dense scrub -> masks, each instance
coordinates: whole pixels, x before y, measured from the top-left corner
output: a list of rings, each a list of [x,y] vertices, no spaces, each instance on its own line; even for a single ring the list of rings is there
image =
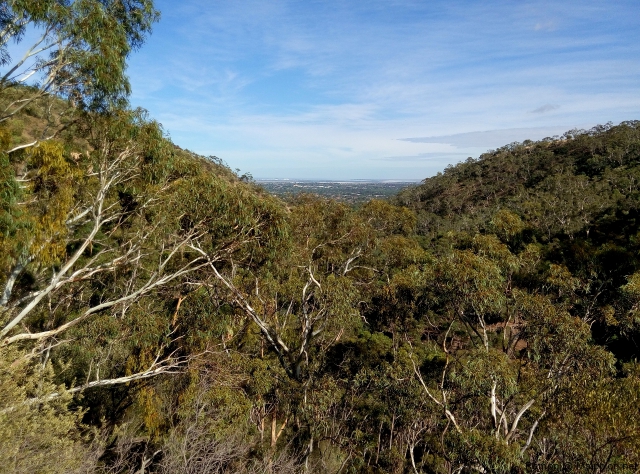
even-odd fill
[[[38,63],[50,83],[27,87],[5,74],[0,86],[0,222],[0,472],[207,473],[345,472],[630,473],[640,470],[640,370],[638,363],[640,288],[638,181],[640,177],[640,123],[636,122],[568,133],[562,138],[511,145],[450,168],[388,202],[374,200],[356,208],[322,197],[301,194],[285,204],[213,158],[204,158],[175,146],[144,112],[125,107],[124,57],[141,39],[157,15],[149,0],[39,2],[9,2],[0,17],[5,32],[19,36],[27,18],[62,38],[50,61]],[[100,61],[101,42],[111,42],[113,77],[94,80],[109,71]],[[85,19],[113,24],[113,30],[86,38]],[[0,43],[0,64],[10,63],[5,43]],[[71,83],[65,67],[77,66]]]
[[[238,178],[223,164],[180,150],[163,137],[160,127],[139,111],[103,115],[79,113],[73,133],[4,155],[2,193],[2,342],[1,353],[3,450],[15,463],[3,466],[5,472],[174,472],[512,472],[631,472],[640,466],[637,348],[638,332],[637,187],[637,124],[629,123],[551,141],[513,145],[450,169],[397,197],[406,207],[374,200],[358,208],[314,196],[302,196],[286,204]],[[517,173],[504,162],[537,170]],[[43,461],[54,455],[62,461],[54,466]],[[3,128],[6,143],[14,129]]]
[[[477,234],[495,234],[515,252],[532,245],[537,247],[542,260],[537,277],[518,275],[517,283],[531,291],[558,291],[571,314],[589,321],[594,339],[616,354],[621,362],[636,358],[638,343],[635,320],[627,313],[630,303],[628,290],[640,263],[638,259],[640,223],[640,122],[634,121],[614,126],[600,126],[588,131],[570,131],[560,138],[510,145],[447,169],[443,173],[399,194],[395,201],[413,209],[419,217],[419,232],[433,249],[448,241],[448,233],[458,233],[468,239]],[[557,281],[554,285],[544,284],[550,277]]]

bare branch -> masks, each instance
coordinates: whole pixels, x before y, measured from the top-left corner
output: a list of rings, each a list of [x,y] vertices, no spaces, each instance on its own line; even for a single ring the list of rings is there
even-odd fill
[[[27,257],[29,258],[19,260],[17,264],[14,267],[7,280],[5,284],[5,288],[0,299],[0,306],[6,306],[11,296],[15,282],[19,276],[29,263],[32,259],[32,257]]]
[[[431,400],[439,406],[444,407],[443,403],[434,396],[426,385],[426,384],[419,371],[412,356],[410,354],[410,359],[412,363],[414,370],[414,372],[416,375],[427,395]]]
[[[491,393],[491,413],[496,431],[496,438],[498,435],[498,427],[496,409],[497,402],[496,399],[496,391],[497,383],[494,379],[492,386]]]
[[[126,178],[131,170],[118,171],[116,167],[120,165],[133,151],[127,147],[116,159],[102,167],[100,174],[100,184],[91,207],[93,211],[93,225],[89,233],[71,256],[54,275],[49,285],[34,294],[31,300],[0,332],[0,338],[5,336],[29,314],[37,307],[40,301],[59,287],[64,278],[84,253],[105,223],[110,221],[113,216],[106,216],[103,208],[108,191],[112,186]],[[112,171],[108,175],[106,171]],[[71,281],[66,279],[65,283]]]
[[[355,267],[351,268],[350,265],[362,255],[362,249],[358,247],[357,249],[352,252],[352,254],[347,260],[344,265],[342,274],[343,276],[345,275]]]
[[[44,41],[51,31],[51,26],[45,30],[43,35],[35,42],[33,46],[26,51],[21,60],[20,60],[0,79],[0,83],[4,83],[8,81],[15,71],[19,69],[29,58],[40,53],[43,50],[37,51],[36,48]],[[42,50],[47,49],[52,46],[47,47]]]
[[[181,373],[183,368],[192,361],[206,353],[206,351],[192,356],[173,358],[173,354],[166,357],[161,360],[158,356],[146,370],[127,376],[92,381],[60,392],[54,392],[42,397],[32,398],[24,401],[22,405],[30,405],[36,403],[48,402],[65,394],[75,394],[91,388],[110,386],[123,384],[154,377],[165,374],[172,374]],[[15,410],[18,406],[13,406],[1,410],[0,415]]]
[[[529,432],[528,438],[526,443],[521,450],[520,454],[522,456],[530,445],[533,438],[534,433],[541,419],[545,416],[546,412],[547,411],[543,411],[542,415],[535,421],[531,428]]]
[[[507,442],[512,437],[516,430],[520,419],[529,408],[535,403],[535,399],[531,399],[523,406],[516,416],[513,422],[510,430],[505,439]]]

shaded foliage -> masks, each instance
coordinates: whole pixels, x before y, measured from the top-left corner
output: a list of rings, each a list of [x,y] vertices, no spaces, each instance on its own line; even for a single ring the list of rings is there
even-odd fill
[[[285,203],[229,170],[219,159],[200,157],[170,143],[160,126],[140,110],[114,109],[103,114],[76,111],[74,126],[57,138],[0,155],[0,286],[0,431],[5,472],[249,472],[434,472],[537,473],[556,472],[635,472],[640,466],[640,372],[638,365],[640,278],[638,213],[639,123],[633,122],[568,133],[561,138],[511,145],[460,164],[401,193],[393,202],[373,200],[356,208],[314,195],[299,195]],[[2,149],[8,149],[19,126],[8,120],[0,130]],[[45,463],[54,454],[59,464]]]

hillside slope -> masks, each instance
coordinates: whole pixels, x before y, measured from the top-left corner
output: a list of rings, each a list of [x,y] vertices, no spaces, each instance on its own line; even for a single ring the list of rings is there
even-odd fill
[[[56,102],[66,118],[42,115],[48,108],[34,108],[0,126],[0,142],[5,151],[37,136],[36,131],[57,124],[55,138],[0,155],[0,457],[0,473],[191,473],[484,472],[490,473],[636,472],[640,467],[640,369],[637,362],[640,327],[640,273],[638,223],[638,122],[632,122],[543,142],[512,145],[454,167],[397,197],[397,205],[375,199],[356,207],[307,193],[282,202],[213,158],[200,157],[169,142],[160,125],[139,110],[117,109],[104,114],[84,114]]]
[[[620,289],[640,267],[640,121],[628,121],[615,126],[599,126],[587,131],[570,130],[564,136],[534,142],[514,143],[453,166],[413,187],[404,190],[395,197],[394,202],[414,210],[418,217],[418,233],[424,237],[423,244],[432,249],[446,248],[451,236],[463,241],[476,233],[500,235],[516,251],[534,243],[540,251],[544,264],[540,268],[540,278],[520,282],[533,291],[547,292],[552,287],[541,277],[554,265],[560,265],[568,278],[573,278],[569,292],[574,295],[569,306],[572,313],[581,317],[590,313],[593,337],[625,359],[636,356],[640,341],[629,328],[623,329],[615,318],[605,321],[614,307],[624,305]]]
[[[533,142],[514,143],[484,154],[478,158],[451,166],[434,177],[425,179],[422,184],[403,190],[394,201],[416,211],[419,215],[420,234],[434,238],[450,230],[476,231],[487,229],[493,214],[499,209],[509,209],[515,212],[537,232],[540,239],[547,241],[554,237],[586,235],[614,222],[623,228],[605,230],[634,234],[638,203],[638,181],[640,177],[640,121],[629,121],[616,126],[599,126],[587,131],[571,130],[562,137]]]

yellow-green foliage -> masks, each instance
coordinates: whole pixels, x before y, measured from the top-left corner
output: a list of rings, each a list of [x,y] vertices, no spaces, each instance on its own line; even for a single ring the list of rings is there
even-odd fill
[[[622,287],[623,292],[630,297],[640,301],[640,272],[637,272],[630,276],[629,276],[627,284]]]
[[[15,178],[15,170],[11,163],[9,157],[4,153],[0,153],[0,264],[3,267],[8,264],[14,247],[12,239],[19,227],[18,218],[20,211],[18,204],[19,199],[22,197],[22,190]],[[4,126],[0,126],[0,146],[3,149],[7,146],[10,140],[10,131]]]
[[[505,209],[500,209],[494,216],[491,222],[494,228],[496,233],[503,241],[507,242],[524,230],[525,226],[519,216]]]
[[[2,188],[2,200],[0,222],[2,233],[0,237],[0,248],[6,258],[22,259],[30,257],[40,264],[46,266],[57,262],[64,254],[66,250],[68,228],[66,222],[72,209],[78,204],[76,197],[81,171],[68,157],[62,144],[53,140],[28,148],[18,163],[11,163],[5,155],[0,156],[0,180]],[[16,180],[15,167],[23,169],[21,178]]]
[[[405,207],[394,206],[384,201],[374,199],[365,204],[358,213],[377,231],[382,234],[396,234],[409,235],[415,233],[416,221],[416,217],[414,213]]]
[[[67,473],[77,471],[83,466],[86,446],[82,443],[79,423],[82,412],[69,409],[71,397],[61,392],[64,388],[55,385],[52,381],[53,371],[50,363],[44,367],[23,353],[11,348],[3,348],[0,352],[0,441],[0,473],[15,474],[28,474],[37,473],[48,474]]]
[[[57,142],[52,141],[42,143],[30,148],[26,154],[28,166],[34,171],[29,174],[29,191],[26,196],[31,222],[31,234],[32,239],[30,252],[38,254],[38,259],[44,266],[55,262],[64,254],[66,247],[67,226],[66,222],[72,209],[76,203],[74,199],[76,188],[75,179],[79,177],[79,170],[70,164],[69,160],[65,155],[63,145]]]

